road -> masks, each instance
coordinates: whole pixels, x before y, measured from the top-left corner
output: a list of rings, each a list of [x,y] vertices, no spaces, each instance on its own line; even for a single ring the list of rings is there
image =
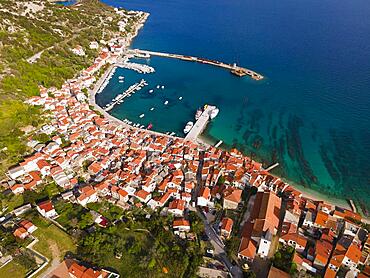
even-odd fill
[[[209,238],[212,245],[214,249],[214,254],[215,258],[219,259],[227,268],[232,275],[233,277],[238,278],[242,277],[242,271],[238,265],[232,265],[232,264],[227,256],[225,252],[225,246],[222,241],[220,237],[206,218],[202,213],[200,209],[198,207],[197,212],[199,216],[200,216],[203,221],[205,229],[205,232]]]

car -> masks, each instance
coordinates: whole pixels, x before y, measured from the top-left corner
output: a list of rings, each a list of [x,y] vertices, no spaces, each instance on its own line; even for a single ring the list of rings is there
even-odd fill
[[[209,236],[208,235],[204,233],[204,234],[201,235],[201,240],[205,241],[209,241]]]
[[[214,253],[215,252],[211,249],[207,249],[206,252],[207,253],[213,255]]]

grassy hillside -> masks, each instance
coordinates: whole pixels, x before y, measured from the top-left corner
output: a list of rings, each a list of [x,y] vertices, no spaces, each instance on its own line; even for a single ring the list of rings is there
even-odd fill
[[[27,151],[25,144],[25,137],[31,136],[33,128],[41,125],[44,121],[37,108],[27,106],[23,102],[28,96],[38,95],[38,85],[49,87],[53,86],[60,87],[64,80],[71,78],[82,69],[90,65],[97,54],[97,50],[91,50],[88,46],[91,41],[108,40],[118,32],[117,22],[121,19],[112,8],[95,0],[83,0],[72,6],[67,7],[46,1],[30,1],[0,0],[0,176],[9,165],[17,163]],[[69,49],[81,44],[87,55],[82,57],[73,54]],[[41,52],[40,58],[33,63],[29,63],[29,58]]]

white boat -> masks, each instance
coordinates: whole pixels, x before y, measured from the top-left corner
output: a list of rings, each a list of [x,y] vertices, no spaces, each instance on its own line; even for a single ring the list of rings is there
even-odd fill
[[[146,115],[144,114],[142,114],[138,117],[141,118],[142,118]]]
[[[119,83],[124,83],[124,80],[119,80]]]
[[[164,105],[167,105],[168,103],[168,101],[166,101],[165,100]]]
[[[185,134],[189,133],[192,128],[194,125],[194,123],[190,121],[186,124],[186,125],[183,131]]]
[[[152,89],[148,91],[150,92],[148,93],[153,93],[154,90]]]
[[[202,114],[204,112],[200,109],[198,109],[195,115],[195,120],[198,120]]]
[[[210,118],[213,119],[218,115],[219,111],[219,110],[217,107],[213,109],[210,113]]]
[[[173,136],[175,135],[175,132],[172,132],[168,135]]]
[[[144,127],[144,125],[141,125],[140,128],[143,129]]]
[[[122,80],[123,78],[124,80],[124,76],[119,76],[118,78]]]
[[[166,87],[163,85],[160,87],[163,89]]]
[[[153,111],[154,109],[154,107],[150,108],[150,111]]]
[[[180,95],[179,100],[182,100],[184,98],[181,96]]]
[[[158,86],[155,88],[159,89],[160,87],[160,85],[156,85]]]

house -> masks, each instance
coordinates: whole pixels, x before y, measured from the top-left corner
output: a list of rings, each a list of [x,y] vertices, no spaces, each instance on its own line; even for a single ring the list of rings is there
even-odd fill
[[[268,274],[267,278],[289,278],[291,277],[290,274],[287,273],[279,269],[274,267],[275,266],[271,266],[271,267]]]
[[[14,184],[14,185],[10,187],[10,189],[13,193],[14,194],[21,194],[25,191],[24,186],[23,184]]]
[[[80,205],[85,206],[89,203],[97,202],[98,200],[98,196],[97,192],[93,187],[89,186],[87,186],[80,188],[80,190],[79,190],[81,194],[77,199],[77,201]]]
[[[347,250],[343,259],[342,265],[353,270],[357,268],[357,264],[358,265],[361,258],[362,253],[360,248],[356,245],[352,243],[348,249]]]
[[[10,178],[14,180],[17,179],[17,178],[22,176],[26,173],[23,167],[21,166],[15,166],[17,167],[10,168],[7,173],[7,174]]]
[[[152,196],[151,193],[144,190],[140,190],[134,193],[135,197],[137,197],[140,201],[141,202],[146,203],[150,200]]]
[[[170,203],[168,208],[168,212],[178,217],[182,217],[184,213],[185,205],[185,201],[180,199],[177,199],[171,202]]]
[[[282,236],[279,240],[279,242],[281,242],[284,244],[291,246],[295,248],[297,252],[303,252],[305,248],[307,243],[307,239],[303,236],[297,233],[290,233]]]
[[[210,190],[208,187],[203,187],[200,191],[197,200],[197,205],[200,206],[207,206],[209,202],[211,197]]]
[[[119,200],[118,201],[122,203],[127,203],[129,199],[129,195],[127,191],[123,189],[119,189],[117,192],[119,197]]]
[[[20,227],[16,229],[13,233],[14,236],[20,238],[20,239],[24,239],[29,236],[29,234],[27,230],[23,227]]]
[[[233,225],[233,220],[230,218],[224,217],[221,222],[220,234],[223,238],[228,239],[230,237]]]
[[[28,233],[33,233],[37,228],[33,223],[27,220],[24,220],[20,222],[19,225],[26,229]]]
[[[54,218],[58,215],[54,208],[54,207],[51,201],[49,200],[42,202],[36,205],[38,206],[36,207],[38,211],[43,217],[50,218]]]
[[[241,196],[243,191],[240,189],[229,187],[224,192],[223,201],[223,205],[224,209],[237,209],[239,203],[241,199]]]
[[[174,233],[176,234],[180,232],[189,232],[190,230],[190,225],[189,221],[184,219],[185,218],[178,218],[180,219],[176,219],[173,221],[173,225]]]

